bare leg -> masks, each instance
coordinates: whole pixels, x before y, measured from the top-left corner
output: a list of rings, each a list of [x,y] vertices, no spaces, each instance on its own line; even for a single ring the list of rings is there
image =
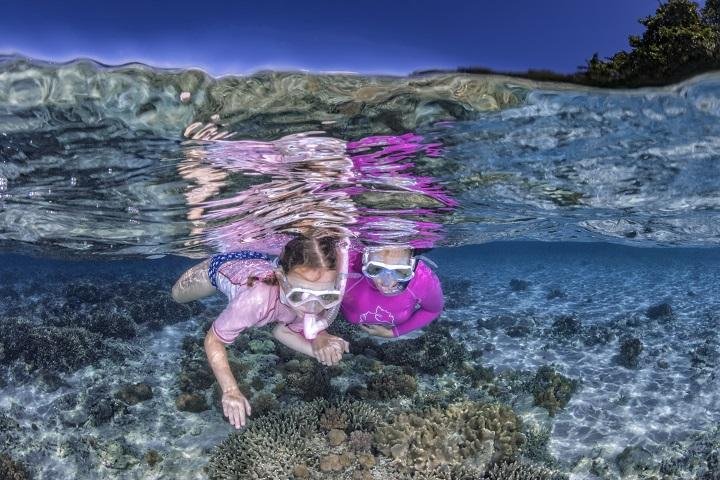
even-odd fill
[[[208,269],[210,260],[209,259],[185,271],[172,288],[172,296],[174,300],[180,303],[185,303],[203,298],[211,295],[217,291],[210,282],[208,274]]]

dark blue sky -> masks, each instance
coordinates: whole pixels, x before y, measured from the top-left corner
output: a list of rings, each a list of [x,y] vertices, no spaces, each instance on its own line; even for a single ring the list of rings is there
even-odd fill
[[[0,19],[0,53],[19,53],[43,59],[64,61],[83,55],[112,64],[136,60],[158,66],[199,67],[213,74],[245,73],[262,68],[296,68],[403,74],[414,70],[475,65],[501,70],[524,70],[530,68],[545,68],[571,73],[595,52],[605,57],[627,46],[627,35],[643,31],[636,19],[652,14],[658,6],[658,0],[426,0],[314,1],[256,0],[252,2],[204,0],[167,2],[128,0],[123,2],[70,0],[40,2],[11,0],[3,3]]]

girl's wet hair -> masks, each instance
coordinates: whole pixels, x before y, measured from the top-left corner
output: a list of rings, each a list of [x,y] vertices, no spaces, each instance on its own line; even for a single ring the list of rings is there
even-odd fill
[[[294,268],[302,266],[312,268],[322,268],[332,270],[336,269],[337,257],[336,245],[337,239],[330,236],[324,235],[322,236],[299,236],[294,238],[287,243],[283,249],[278,259],[278,264],[286,275]],[[262,282],[271,285],[277,285],[277,279],[273,276],[263,279]],[[259,277],[249,277],[247,280],[247,285],[252,287]]]
[[[312,268],[322,268],[332,270],[336,269],[337,258],[336,251],[336,239],[329,236],[300,236],[293,239],[286,244],[279,258],[279,264],[285,273],[289,273],[295,267],[302,266]]]

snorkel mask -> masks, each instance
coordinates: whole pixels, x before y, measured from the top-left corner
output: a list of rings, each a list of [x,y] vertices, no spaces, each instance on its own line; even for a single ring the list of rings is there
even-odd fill
[[[380,254],[388,247],[366,247],[363,253],[362,271],[365,276],[373,280],[378,289],[385,295],[394,295],[402,292],[415,274],[416,258],[411,255],[407,263],[386,263],[380,260]]]
[[[315,339],[318,333],[328,328],[338,314],[347,278],[348,258],[348,242],[340,241],[337,247],[338,251],[336,258],[337,273],[334,288],[330,289],[317,289],[311,288],[307,285],[293,285],[287,278],[285,274],[275,260],[276,270],[276,277],[280,283],[279,293],[281,302],[294,310],[298,316],[303,318],[303,336],[309,340]]]

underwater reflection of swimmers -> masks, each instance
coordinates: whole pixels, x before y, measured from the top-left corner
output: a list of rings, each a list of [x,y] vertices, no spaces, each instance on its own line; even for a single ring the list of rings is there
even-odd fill
[[[248,400],[240,390],[229,366],[225,345],[233,342],[244,329],[277,323],[273,331],[274,337],[292,349],[317,359],[325,365],[335,365],[349,349],[348,343],[341,338],[327,334],[325,330],[337,315],[342,297],[344,275],[338,275],[338,267],[342,268],[347,250],[339,247],[337,239],[329,237],[296,237],[286,244],[276,262],[271,262],[268,255],[260,252],[244,251],[216,255],[185,272],[172,288],[174,300],[184,303],[210,295],[217,289],[228,295],[229,304],[213,323],[205,338],[205,349],[209,363],[222,390],[222,403],[224,414],[237,429],[244,425],[252,410]]]
[[[396,337],[424,327],[439,317],[444,307],[444,299],[439,279],[428,265],[421,258],[415,258],[413,248],[400,246],[385,246],[381,247],[367,247],[361,252],[351,252],[349,272],[357,278],[349,280],[341,308],[344,318],[351,323],[358,324],[369,334],[384,337]]]

